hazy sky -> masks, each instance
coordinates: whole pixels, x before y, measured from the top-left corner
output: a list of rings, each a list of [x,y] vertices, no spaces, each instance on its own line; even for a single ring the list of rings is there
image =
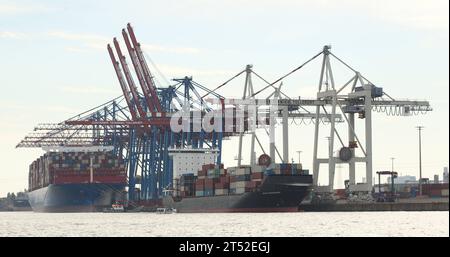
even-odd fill
[[[448,0],[420,1],[416,0],[378,1],[342,0],[338,1],[264,0],[207,1],[203,0],[161,1],[0,1],[0,167],[0,195],[26,188],[28,183],[28,165],[43,152],[38,149],[15,149],[15,145],[40,122],[58,122],[120,95],[121,91],[105,46],[115,36],[119,37],[121,29],[131,22],[144,49],[167,78],[191,75],[201,84],[213,88],[244,68],[246,64],[253,64],[256,71],[271,82],[320,51],[325,44],[331,44],[333,53],[345,60],[394,98],[425,99],[431,101],[434,111],[425,115],[406,117],[390,117],[383,114],[374,114],[373,126],[374,148],[374,170],[390,169],[391,157],[395,157],[395,169],[403,175],[418,175],[418,141],[415,126],[423,124],[423,177],[442,176],[442,168],[448,165],[449,100],[448,49],[449,40],[448,27]],[[317,87],[320,63],[316,62],[284,81],[283,91],[293,97],[314,98]],[[305,168],[312,169],[313,125],[291,125],[290,154],[297,160],[296,150],[302,150],[301,158]],[[224,142],[225,166],[235,165],[235,140]],[[238,97],[242,94],[243,80],[219,92],[225,96]],[[336,182],[339,186],[348,175],[344,166],[337,168]],[[345,83],[348,74],[338,69],[334,72],[338,83]],[[325,132],[319,139],[321,143],[320,154],[324,156],[327,144]],[[361,165],[356,173],[358,181],[365,175]],[[324,166],[319,181],[327,182]],[[255,82],[255,89],[263,85]],[[362,128],[364,124],[358,123],[356,127]],[[165,79],[158,77],[164,86]]]

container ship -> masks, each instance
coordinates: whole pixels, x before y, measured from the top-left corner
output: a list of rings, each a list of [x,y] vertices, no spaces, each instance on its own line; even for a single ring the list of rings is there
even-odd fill
[[[33,211],[42,212],[87,212],[100,211],[114,203],[123,200],[124,192],[127,180],[125,165],[122,159],[110,152],[98,151],[100,152],[48,152],[33,162],[29,168],[29,181],[28,198]]]
[[[309,193],[313,182],[312,175],[308,174],[308,170],[303,170],[300,164],[274,164],[267,166],[261,165],[232,167],[224,169],[223,165],[205,164],[195,175],[194,173],[182,174],[174,180],[173,190],[171,190],[170,195],[163,198],[163,205],[167,208],[173,208],[180,212],[287,212],[298,211],[299,206],[302,201]]]

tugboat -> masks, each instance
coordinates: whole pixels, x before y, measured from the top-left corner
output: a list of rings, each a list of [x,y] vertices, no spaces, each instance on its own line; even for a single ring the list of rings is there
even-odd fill
[[[177,210],[174,208],[157,208],[156,213],[159,214],[170,214],[177,213]]]
[[[114,213],[121,212],[125,212],[125,208],[124,208],[123,204],[122,204],[118,202],[117,202],[113,204],[112,204],[111,208],[106,208],[102,211],[105,212],[110,212],[108,213],[112,212]]]

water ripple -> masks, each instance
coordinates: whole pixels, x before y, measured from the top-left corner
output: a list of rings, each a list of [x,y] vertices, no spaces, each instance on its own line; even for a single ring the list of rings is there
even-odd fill
[[[442,212],[354,212],[312,213],[308,212],[290,213],[269,213],[185,214],[162,215],[151,213],[44,213],[22,212],[0,212],[0,236],[64,236],[68,237],[79,236],[104,236],[108,237],[135,236],[157,237],[176,236],[200,236],[211,237],[234,236],[242,237],[247,236],[297,236],[302,237],[341,236],[364,236],[368,237],[383,236],[449,236],[449,211]]]

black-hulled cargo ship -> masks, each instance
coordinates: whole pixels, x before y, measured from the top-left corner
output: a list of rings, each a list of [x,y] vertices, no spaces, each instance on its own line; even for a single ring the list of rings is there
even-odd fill
[[[260,186],[254,189],[254,191],[237,194],[232,194],[197,197],[166,197],[163,202],[165,207],[174,208],[179,212],[293,212],[298,211],[299,206],[303,199],[308,195],[310,187],[312,184],[312,175],[270,175],[265,177]]]
[[[193,174],[184,174],[180,176],[178,180],[174,182],[175,187],[172,194],[163,198],[163,205],[167,208],[173,208],[180,212],[287,212],[298,211],[299,206],[303,199],[309,194],[313,181],[307,170],[302,170],[300,164],[296,165],[292,164],[277,164],[270,167],[258,166],[233,167],[226,169],[212,165],[203,165],[202,170],[199,170],[197,176]]]
[[[28,199],[33,211],[42,212],[86,212],[101,211],[106,207],[110,207],[112,203],[123,200],[123,194],[126,183],[126,174],[123,162],[110,152],[48,152],[30,165],[29,178],[29,186]]]

